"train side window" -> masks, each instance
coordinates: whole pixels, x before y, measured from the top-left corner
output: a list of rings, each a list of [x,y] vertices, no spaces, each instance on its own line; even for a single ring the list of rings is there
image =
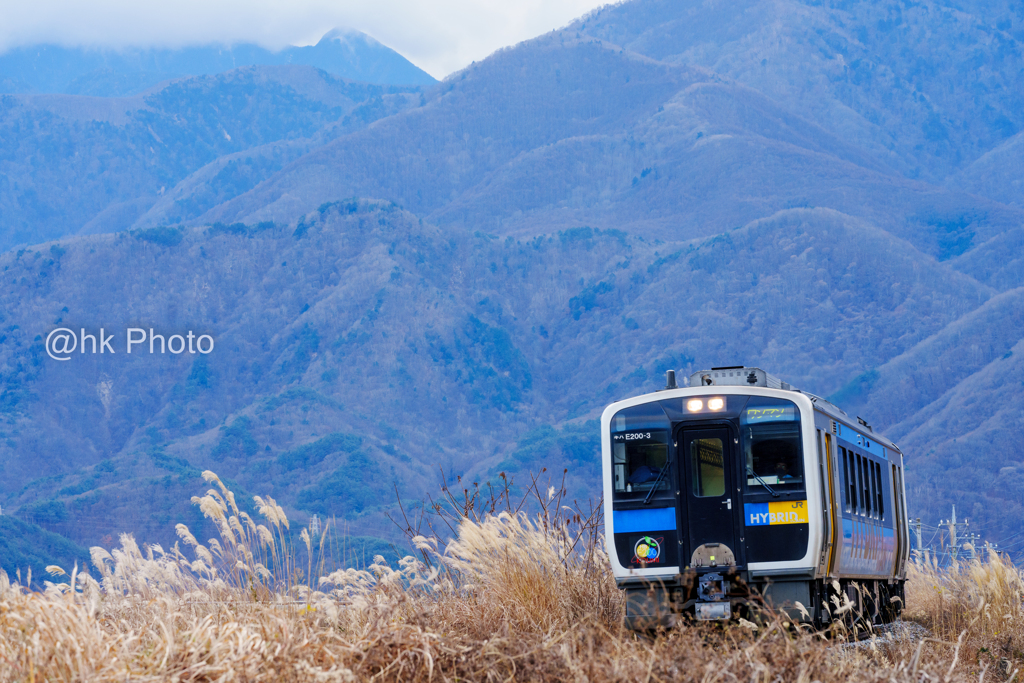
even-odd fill
[[[846,458],[846,452],[844,447],[838,445],[837,451],[842,463],[843,482],[842,487],[842,497],[844,505],[844,511],[849,512],[849,496],[848,487],[849,479],[848,464]]]
[[[884,518],[884,500],[881,469],[881,465],[877,463],[875,464],[876,472],[877,504],[879,520]]]
[[[865,514],[871,517],[873,505],[872,501],[869,466],[869,461],[867,457],[863,455],[862,462],[862,468],[864,477],[862,490],[863,492]]]
[[[872,517],[877,517],[877,513],[875,476],[875,464],[872,460],[865,458],[865,463],[867,467],[866,474],[869,486],[865,489],[869,496],[869,512]]]
[[[852,481],[855,476],[852,471],[852,464],[849,452],[844,447],[840,447],[843,461],[844,479],[844,495],[846,502],[846,511],[852,513],[856,507],[856,488]]]
[[[863,515],[864,509],[865,499],[863,490],[864,482],[862,458],[860,454],[854,454],[855,460],[856,480],[855,484],[857,489],[857,496],[855,499],[858,501],[857,506],[858,511]]]
[[[860,474],[859,465],[859,459],[853,451],[849,451],[851,466],[851,486],[854,511],[855,513],[860,511],[861,507],[859,499],[860,493],[860,485],[858,481],[858,475]]]
[[[858,476],[859,472],[858,467],[858,462],[853,451],[848,451],[851,468],[851,487],[853,512],[856,513],[860,511],[859,492]]]

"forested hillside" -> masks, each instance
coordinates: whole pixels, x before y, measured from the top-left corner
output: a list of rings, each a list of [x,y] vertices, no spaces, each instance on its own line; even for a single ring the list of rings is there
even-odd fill
[[[397,493],[415,502],[444,469],[451,481],[485,482],[498,474],[567,467],[572,496],[597,494],[597,417],[608,402],[661,387],[664,370],[754,364],[861,415],[907,452],[910,512],[932,525],[956,507],[992,540],[1014,539],[1024,521],[1024,456],[1019,445],[1024,324],[1024,186],[1020,185],[1024,16],[1010,3],[749,1],[724,5],[636,0],[597,11],[563,29],[501,51],[428,88],[347,82],[306,66],[252,67],[180,80],[131,98],[5,95],[0,113],[0,245],[13,248],[0,256],[0,505],[86,544],[108,535],[112,518],[145,538],[171,540],[171,522],[199,517],[182,504],[201,469],[214,469],[244,495],[270,493],[296,515],[338,515],[375,543],[394,532],[384,515]],[[122,351],[55,362],[41,348],[44,336],[59,327],[116,330]],[[124,354],[127,327],[212,335],[217,347],[211,354]]]
[[[867,365],[924,354],[938,359],[934,340],[992,308],[1016,303],[885,232],[833,211],[797,208],[710,239],[684,243],[651,241],[621,232],[579,228],[527,239],[502,238],[450,228],[441,231],[388,203],[347,201],[327,204],[295,223],[172,228],[66,240],[0,257],[3,273],[5,395],[4,496],[32,521],[92,542],[105,533],[102,520],[116,517],[146,536],[170,539],[170,520],[191,514],[181,504],[199,471],[213,468],[245,491],[268,493],[296,510],[358,520],[363,534],[389,532],[380,514],[394,504],[395,488],[414,500],[445,471],[479,481],[510,473],[568,466],[573,496],[594,495],[598,476],[596,416],[609,401],[659,388],[666,368],[686,371],[719,363],[757,363],[820,395],[833,392]],[[81,353],[62,363],[47,358],[36,320],[70,328],[118,330],[112,354]],[[211,354],[125,353],[126,328],[214,335],[217,347]],[[89,274],[98,261],[108,265],[101,280]],[[1014,498],[994,488],[989,494],[1009,504]]]
[[[165,218],[184,220],[246,190],[321,142],[365,126],[374,120],[418,103],[420,96],[416,87],[380,86],[345,81],[307,66],[247,67],[214,76],[195,77],[171,83],[154,92],[129,98],[87,98],[64,95],[0,95],[0,215],[0,248],[77,233],[107,232],[130,227],[158,203]],[[192,174],[213,182],[195,183],[189,195],[174,192],[175,185]]]

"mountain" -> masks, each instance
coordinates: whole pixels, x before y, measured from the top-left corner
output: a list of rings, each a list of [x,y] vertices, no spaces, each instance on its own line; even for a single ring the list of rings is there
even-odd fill
[[[702,14],[690,3],[635,2],[604,9],[568,27],[496,54],[423,93],[419,108],[378,108],[370,118],[381,123],[286,150],[279,145],[177,151],[206,156],[153,188],[120,190],[121,202],[83,187],[82,207],[90,212],[56,229],[98,231],[176,223],[287,221],[339,196],[369,196],[388,199],[438,224],[484,227],[495,234],[523,235],[582,224],[678,240],[712,234],[788,208],[822,206],[861,217],[915,243],[925,252],[948,260],[1022,225],[1022,206],[1001,192],[952,179],[994,149],[1006,147],[1019,126],[1016,79],[1023,71],[1011,16],[1010,31],[998,12],[962,6],[948,22],[944,6],[893,4],[884,21],[872,2],[840,7],[759,1]],[[943,53],[910,69],[905,56],[925,53],[930,21],[941,38],[961,46],[986,64],[981,93],[966,93],[959,67]],[[19,211],[6,211],[0,225],[8,245],[27,241]],[[115,123],[109,132],[161,151],[145,128]],[[927,142],[933,113],[952,131],[942,143]],[[855,71],[872,63],[903,85],[894,91],[886,77]],[[778,33],[778,66],[770,66],[761,55]],[[81,135],[82,145],[108,143],[90,129]],[[998,168],[1012,188],[1014,166],[1002,162]],[[63,167],[44,162],[45,170],[66,177]],[[27,170],[13,167],[7,175],[24,179]],[[36,159],[30,143],[18,157]],[[62,111],[95,106],[68,102]],[[53,176],[52,186],[77,185]],[[834,75],[829,68],[853,60]]]
[[[1024,512],[1023,466],[1015,442],[1016,424],[1024,407],[1018,397],[1024,373],[1019,366],[1024,348],[1024,289],[1018,288],[999,294],[903,353],[861,375],[833,396],[835,401],[853,411],[872,414],[877,429],[898,442],[909,453],[914,454],[915,490],[907,493],[916,501],[915,514],[930,519],[939,518],[955,503],[961,516],[981,522],[989,533],[1009,538],[1019,531],[1018,520]],[[943,481],[957,481],[957,486],[941,485]]]
[[[0,273],[0,503],[20,517],[86,544],[105,538],[112,521],[146,539],[172,542],[174,522],[203,523],[189,503],[204,468],[219,472],[243,499],[269,492],[300,522],[314,514],[341,518],[367,543],[392,540],[395,495],[419,510],[438,481],[464,487],[568,467],[567,488],[580,501],[596,493],[599,465],[596,419],[607,402],[659,388],[665,370],[755,364],[864,418],[906,451],[910,512],[934,525],[953,504],[992,540],[1014,542],[1023,519],[1018,432],[1024,237],[1024,204],[1016,171],[1021,133],[1022,10],[1006,2],[746,0],[729,5],[635,0],[600,9],[557,31],[497,52],[434,85],[399,87],[356,83],[304,66],[259,66],[177,80],[131,98],[9,94],[0,105]],[[53,361],[42,348],[47,334],[60,327],[116,334],[117,352]],[[217,342],[212,353],[126,353],[124,337],[129,326],[165,335],[208,334]]]
[[[706,71],[654,62],[611,45],[559,37],[539,39],[525,49],[506,51],[466,70],[447,87],[429,94],[426,103],[309,152],[249,191],[193,218],[196,222],[286,220],[333,197],[374,196],[386,198],[438,224],[482,227],[497,234],[522,234],[581,224],[626,230],[664,239],[685,239],[713,234],[787,208],[822,205],[865,218],[909,239],[928,253],[948,259],[1023,222],[1021,210],[952,189],[894,176],[869,155],[741,85],[725,83]],[[151,213],[139,224],[152,226],[175,219],[169,214]],[[599,81],[591,78],[591,68],[603,74]]]
[[[323,36],[317,44],[273,51],[254,44],[188,46],[179,48],[126,48],[119,50],[92,48],[77,48],[43,44],[13,48],[0,55],[0,93],[41,93],[112,97],[122,97],[140,94],[164,81],[190,76],[211,75],[246,66],[299,65],[313,66],[339,78],[379,85],[427,86],[437,81],[396,52],[363,33],[349,29],[334,29]]]
[[[429,98],[426,106],[310,153],[257,189],[195,219],[201,221],[283,219],[314,208],[327,197],[368,194],[386,197],[436,222],[481,225],[500,234],[526,234],[552,224],[620,227],[667,239],[709,234],[794,206],[827,206],[866,218],[911,239],[931,253],[948,259],[1021,223],[1021,215],[999,194],[994,202],[946,186],[923,183],[909,164],[919,164],[926,119],[916,121],[919,130],[898,136],[901,148],[877,135],[895,135],[892,126],[867,126],[868,113],[856,117],[878,140],[860,139],[820,111],[816,102],[839,98],[837,92],[816,92],[801,103],[765,87],[762,81],[734,69],[724,82],[719,62],[703,59],[709,70],[695,69],[689,52],[666,54],[667,46],[713,38],[685,13],[697,11],[685,3],[630,3],[596,13],[581,23],[470,67]],[[616,21],[620,14],[646,27],[647,12],[659,18],[658,29],[685,27],[685,34],[639,40]],[[940,70],[906,98],[944,88],[952,75]],[[926,157],[928,169],[949,169],[957,161],[937,148]],[[723,51],[764,38],[745,34],[714,40]],[[1008,58],[991,60],[1006,78],[1018,77],[1021,64]],[[881,107],[893,94],[872,91],[862,95]],[[414,140],[417,154],[409,158],[395,139]],[[719,31],[738,31],[735,23],[718,16]],[[761,17],[769,4],[757,3],[747,10]],[[999,136],[989,131],[977,145],[994,144]],[[991,99],[1019,90],[992,87]],[[985,42],[984,26],[975,28],[971,40]],[[786,27],[806,37],[814,25]],[[584,115],[575,110],[585,101],[596,107]],[[893,55],[871,52],[872,58],[892,61]],[[879,88],[877,80],[867,79],[860,87]],[[437,136],[446,127],[463,135]],[[157,214],[147,218],[153,225],[165,219]],[[761,19],[750,21],[749,30],[762,26]],[[918,35],[908,25],[906,41]],[[967,141],[955,145],[961,156]],[[593,80],[591,68],[603,76]]]
[[[989,151],[955,174],[946,183],[950,185],[957,185],[973,193],[989,197],[1007,204],[1021,205],[1024,200],[1024,133],[1018,133]]]
[[[819,394],[833,391],[866,364],[902,355],[990,301],[994,291],[874,226],[827,209],[792,209],[707,240],[673,243],[582,227],[535,238],[507,239],[427,224],[387,202],[343,201],[325,205],[293,224],[225,225],[192,229],[166,228],[74,238],[2,256],[4,335],[0,348],[5,426],[0,453],[5,505],[32,522],[93,544],[110,532],[100,520],[114,519],[141,538],[172,542],[173,521],[202,522],[187,502],[202,469],[214,469],[235,487],[241,501],[269,493],[300,519],[312,513],[344,517],[366,535],[392,534],[384,513],[393,508],[396,490],[414,505],[444,472],[471,482],[570,466],[569,490],[580,500],[595,494],[600,471],[596,419],[606,402],[659,387],[666,369],[690,370],[721,362],[757,363]],[[66,363],[47,358],[43,336],[56,327],[115,335],[111,353],[77,353]],[[128,326],[169,334],[210,334],[216,345],[210,354],[161,352],[160,342],[125,353]],[[102,279],[90,275],[97,262],[106,264]]]
[[[67,582],[67,578],[49,575],[46,571],[47,567],[53,565],[60,567],[70,574],[76,564],[81,569],[90,566],[89,551],[59,535],[11,515],[0,515],[0,572],[4,572],[13,583],[20,577],[22,585],[29,585],[38,590],[44,587],[44,580],[56,583]]]
[[[129,227],[184,178],[215,163],[218,185],[244,191],[304,152],[326,141],[419,102],[419,91],[416,87],[380,86],[343,80],[308,66],[246,67],[213,76],[194,77],[175,81],[145,95],[128,98],[90,98],[61,95],[0,95],[0,248],[81,232],[111,231]],[[216,192],[210,197],[198,192],[185,198],[175,197],[188,207],[219,203]]]
[[[658,0],[651,2],[628,2],[599,10],[567,28],[660,61],[702,66],[761,92],[788,109],[801,112],[821,126],[871,153],[906,177],[939,180],[1013,136],[1024,126],[1022,51],[1024,14],[1018,4],[1004,1],[984,4],[975,0],[925,0],[916,3],[897,0],[750,0],[710,6],[701,3]]]

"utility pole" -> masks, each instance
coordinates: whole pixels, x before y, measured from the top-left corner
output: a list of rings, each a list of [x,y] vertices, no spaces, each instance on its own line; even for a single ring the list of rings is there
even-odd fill
[[[952,505],[952,512],[949,525],[951,545],[951,556],[954,561],[956,560],[958,553],[957,523],[955,513],[955,505]]]
[[[944,525],[948,526],[950,541],[950,550],[951,558],[954,562],[957,558],[959,547],[957,526],[962,526],[966,529],[968,525],[968,519],[960,523],[956,522],[955,505],[953,505],[951,518],[947,521],[941,521],[940,526]]]
[[[950,539],[951,545],[951,558],[955,561],[957,557],[958,544],[957,533],[957,525],[955,513],[955,506],[953,504],[951,518],[949,524]]]
[[[922,527],[921,518],[916,518],[914,526],[916,539],[916,557],[918,562],[922,561],[923,556]]]

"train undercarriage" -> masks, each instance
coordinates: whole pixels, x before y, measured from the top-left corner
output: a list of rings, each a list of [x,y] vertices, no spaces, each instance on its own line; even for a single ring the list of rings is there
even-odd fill
[[[725,569],[720,572],[697,573],[691,569],[669,581],[648,582],[644,581],[620,582],[619,586],[625,591],[627,627],[634,630],[647,631],[673,627],[691,621],[722,621],[744,619],[755,623],[779,615],[794,623],[806,624],[817,630],[835,626],[854,631],[890,623],[899,618],[905,601],[903,582],[874,579],[828,580],[795,576],[767,577],[751,577],[748,572]]]

